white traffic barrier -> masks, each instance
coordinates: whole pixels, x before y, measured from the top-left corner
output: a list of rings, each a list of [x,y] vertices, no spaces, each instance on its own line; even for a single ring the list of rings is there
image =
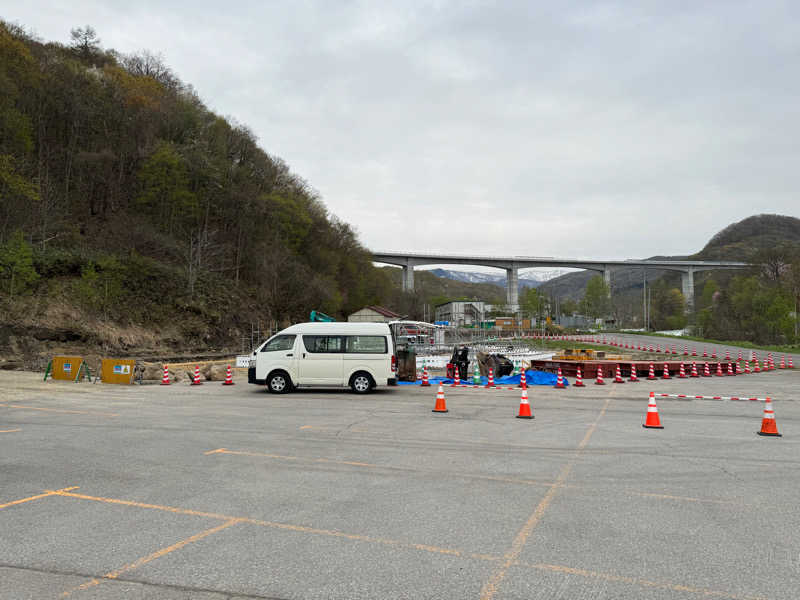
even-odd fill
[[[719,400],[742,401],[752,401],[765,402],[766,398],[751,397],[721,396],[690,395],[682,394],[673,394],[656,393],[656,397],[678,398],[687,399],[700,399]]]

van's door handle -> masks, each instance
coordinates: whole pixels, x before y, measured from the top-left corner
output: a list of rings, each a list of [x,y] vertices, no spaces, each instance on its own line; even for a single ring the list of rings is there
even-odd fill
[[[304,358],[306,358],[306,353],[303,353],[302,356]]]
[[[293,355],[293,353],[289,353],[285,355],[288,357],[292,357]]]

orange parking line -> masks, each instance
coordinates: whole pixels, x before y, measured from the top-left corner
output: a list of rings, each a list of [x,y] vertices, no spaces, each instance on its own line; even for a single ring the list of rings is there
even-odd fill
[[[111,413],[99,411],[84,411],[65,409],[58,409],[39,407],[28,406],[24,405],[0,403],[0,407],[4,407],[14,409],[19,409],[52,412],[72,414],[98,415],[103,416],[113,417],[120,416],[116,413]]]
[[[557,478],[555,485],[551,486],[529,517],[514,539],[510,548],[505,554],[506,561],[496,570],[482,588],[480,596],[480,600],[491,600],[496,592],[499,585],[505,577],[509,567],[516,562],[528,539],[540,522],[544,514],[559,490],[563,485],[577,462],[584,448],[585,448],[610,404],[612,398],[608,397],[596,419],[589,427],[570,460],[562,469]]]
[[[50,491],[46,490],[44,493],[13,501],[8,502],[0,505],[0,509],[28,502],[42,498],[55,495],[59,495],[64,492],[67,492],[71,490],[78,489],[79,486],[73,486],[71,487],[63,488],[60,490]]]
[[[766,600],[760,596],[738,596],[727,592],[671,583],[593,571],[561,565],[523,562],[509,557],[509,553],[499,556],[467,552],[462,550],[344,532],[221,514],[125,500],[92,496],[70,492],[71,488],[65,488],[61,490],[49,491],[45,495],[54,495],[163,511],[223,520],[221,524],[142,558],[122,568],[90,581],[63,594],[67,596],[80,589],[88,589],[106,580],[115,579],[124,573],[237,523],[250,524],[267,528],[311,534],[421,551],[489,562],[502,562],[503,572],[512,566],[548,571],[592,579],[597,579],[647,588],[657,588],[728,600]],[[588,441],[588,432],[584,439]]]
[[[118,569],[73,588],[62,593],[61,597],[67,597],[77,591],[85,590],[98,585],[106,581],[117,579],[120,575],[140,567],[167,554],[180,549],[189,544],[200,540],[206,537],[229,527],[239,522],[237,519],[231,519],[219,525],[196,534],[169,546],[152,553]]]

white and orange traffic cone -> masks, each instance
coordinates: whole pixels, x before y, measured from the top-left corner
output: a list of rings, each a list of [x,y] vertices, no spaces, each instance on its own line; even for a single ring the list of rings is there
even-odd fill
[[[650,380],[656,380],[657,378],[655,375],[654,366],[655,365],[651,362],[649,366],[649,371],[647,379]]]
[[[578,365],[577,370],[576,379],[574,384],[574,387],[584,387],[584,384],[582,378],[582,373],[580,365],[579,367]]]
[[[525,419],[533,419],[534,417],[532,413],[528,398],[527,389],[523,389],[521,395],[520,403],[519,412],[516,418]]]
[[[683,354],[684,356],[688,356],[689,354],[688,345],[685,345]]]
[[[200,381],[200,376],[199,365],[196,365],[193,381],[192,380],[191,385],[202,385],[203,383],[204,382]]]
[[[743,359],[742,350],[739,350],[738,352],[738,356],[737,361],[742,361]]]
[[[646,428],[664,429],[660,422],[660,418],[655,400],[654,392],[650,392],[645,424],[641,425]]]
[[[708,362],[705,362],[704,365],[703,377],[710,377],[711,375]]]
[[[226,373],[226,377],[222,385],[230,386],[235,384],[232,379],[232,374],[230,365],[228,365],[227,368]]]
[[[697,348],[693,346],[692,348],[691,355],[695,357],[698,356],[696,349]]]
[[[716,359],[717,357],[716,351],[717,350],[713,349],[712,350],[711,358],[712,358]]]
[[[758,360],[755,360],[754,367],[754,373],[760,373],[761,371]]]
[[[488,371],[488,376],[487,381],[486,388],[494,388],[495,386],[493,374],[493,368],[490,367]]]
[[[663,373],[661,379],[671,379],[669,372],[668,364],[665,361],[663,368]]]
[[[738,375],[742,375],[743,373],[742,366],[741,368],[741,363],[737,362],[736,365],[735,370],[735,374]]]
[[[438,389],[436,397],[435,406],[432,412],[437,413],[444,413],[448,412],[446,405],[445,397],[443,387],[440,382]]]
[[[696,362],[692,361],[692,368],[691,372],[690,377],[695,378],[699,377],[699,372],[698,374]]]
[[[427,367],[426,365],[423,365],[422,377],[421,386],[424,387],[429,387],[430,385]]]
[[[631,363],[630,368],[630,374],[629,381],[632,382],[638,382],[639,380],[637,376],[637,368],[635,363]]]
[[[788,363],[787,368],[789,369],[793,369],[793,360],[791,354],[788,359]]]
[[[730,376],[734,376],[735,374],[733,370],[733,368],[732,363],[728,362],[727,365],[727,375]]]
[[[747,375],[751,373],[750,367],[748,362],[745,361],[744,366],[744,374]]]
[[[451,383],[451,387],[456,387],[460,386],[460,376],[459,369],[458,365],[455,365],[454,370],[454,379],[452,385]]]
[[[731,360],[730,351],[729,349],[726,349],[725,355],[725,359],[726,361],[730,361]]]
[[[763,414],[761,430],[756,434],[763,436],[782,437],[777,428],[771,398],[765,398],[764,414]]]
[[[625,380],[622,378],[620,366],[618,363],[616,366],[615,377],[613,381],[613,383],[625,383]]]
[[[597,370],[596,376],[595,385],[605,385],[605,383],[603,379],[603,374],[602,365],[598,365]]]
[[[565,389],[566,387],[563,380],[562,373],[560,365],[558,368],[557,375],[557,382],[555,386],[553,386],[557,389]]]
[[[704,347],[703,351],[703,355],[701,355],[705,358],[708,358],[708,354],[706,348]]]
[[[161,382],[160,386],[161,385],[170,385],[171,383],[169,377],[168,366],[164,364],[163,370],[163,374]]]
[[[684,364],[682,361],[680,364],[679,374],[679,378],[687,378],[687,376],[685,371]]]
[[[780,369],[785,369],[785,355],[782,355],[781,358],[779,366]]]
[[[522,368],[520,376],[520,387],[523,389],[527,389],[527,378],[526,369]]]
[[[717,362],[717,365],[716,376],[721,377],[719,376],[724,376],[724,375],[721,362]]]

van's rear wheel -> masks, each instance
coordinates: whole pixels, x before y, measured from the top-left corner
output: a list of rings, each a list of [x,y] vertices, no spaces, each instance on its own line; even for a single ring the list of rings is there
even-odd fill
[[[356,372],[351,378],[350,385],[353,392],[357,394],[366,394],[370,392],[375,385],[373,379],[368,373],[362,372]]]
[[[289,376],[284,372],[278,371],[271,374],[268,378],[267,383],[267,387],[270,393],[278,394],[290,392],[292,386]]]

